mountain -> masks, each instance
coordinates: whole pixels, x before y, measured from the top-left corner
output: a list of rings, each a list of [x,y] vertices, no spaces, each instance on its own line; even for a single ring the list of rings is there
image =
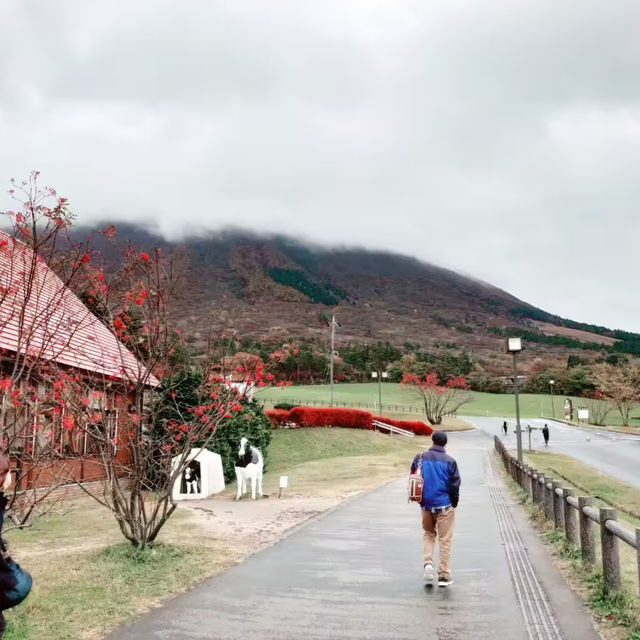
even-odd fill
[[[177,321],[188,334],[201,341],[211,332],[237,331],[238,336],[327,341],[327,320],[334,314],[340,323],[339,343],[381,340],[401,345],[408,341],[425,349],[456,349],[471,352],[486,363],[504,363],[504,340],[506,335],[523,335],[528,348],[523,357],[539,355],[566,359],[568,350],[579,350],[586,356],[605,355],[617,351],[640,354],[640,336],[567,320],[541,310],[492,285],[410,257],[355,248],[327,248],[309,245],[283,236],[261,236],[235,231],[226,231],[174,244],[141,228],[121,224],[118,229],[118,240],[144,250],[160,245],[164,250],[179,249],[184,253],[188,275]]]

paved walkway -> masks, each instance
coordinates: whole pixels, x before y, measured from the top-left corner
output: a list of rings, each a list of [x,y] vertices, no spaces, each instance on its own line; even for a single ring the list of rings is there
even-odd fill
[[[279,640],[324,640],[338,638],[349,640],[415,640],[426,637],[442,640],[505,638],[512,640],[588,640],[597,638],[582,607],[554,571],[547,556],[521,514],[513,514],[514,506],[508,505],[484,453],[492,442],[479,432],[452,436],[451,452],[459,459],[463,483],[454,539],[453,562],[454,585],[447,589],[423,587],[418,508],[406,503],[404,479],[344,505],[227,572],[178,597],[137,624],[111,635],[112,640],[242,639]],[[547,591],[560,605],[553,614],[549,605]]]

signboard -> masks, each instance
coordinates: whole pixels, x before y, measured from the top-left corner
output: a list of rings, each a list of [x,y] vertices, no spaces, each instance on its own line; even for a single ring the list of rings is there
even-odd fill
[[[578,409],[577,416],[578,414],[578,420],[582,420],[587,421],[589,420],[589,410],[587,409]]]

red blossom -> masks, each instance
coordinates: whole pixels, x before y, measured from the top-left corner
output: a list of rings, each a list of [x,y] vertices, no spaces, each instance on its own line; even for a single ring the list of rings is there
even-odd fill
[[[451,377],[447,382],[446,386],[450,388],[461,389],[469,389],[469,386],[464,376],[460,375],[460,376]]]

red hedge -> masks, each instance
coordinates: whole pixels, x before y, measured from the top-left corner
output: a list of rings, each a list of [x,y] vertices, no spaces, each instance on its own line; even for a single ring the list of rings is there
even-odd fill
[[[269,410],[265,412],[271,423],[275,427],[283,426],[288,423],[294,423],[299,427],[337,427],[360,428],[369,430],[373,429],[372,420],[378,420],[410,431],[418,435],[427,436],[432,434],[433,430],[430,426],[420,421],[396,420],[382,416],[373,416],[367,411],[355,409],[338,408],[296,407],[290,411],[277,409]]]
[[[290,415],[290,411],[281,409],[274,409],[270,410],[266,410],[265,413],[272,425],[272,426],[277,427],[284,426],[286,423],[291,422]]]
[[[355,428],[372,429],[372,417],[369,412],[357,409],[333,408],[297,407],[291,410],[289,419],[301,427],[322,427],[326,426]]]
[[[377,420],[412,432],[416,435],[425,436],[430,436],[433,432],[433,428],[425,423],[421,421],[396,420],[387,417],[372,415],[373,420]]]

